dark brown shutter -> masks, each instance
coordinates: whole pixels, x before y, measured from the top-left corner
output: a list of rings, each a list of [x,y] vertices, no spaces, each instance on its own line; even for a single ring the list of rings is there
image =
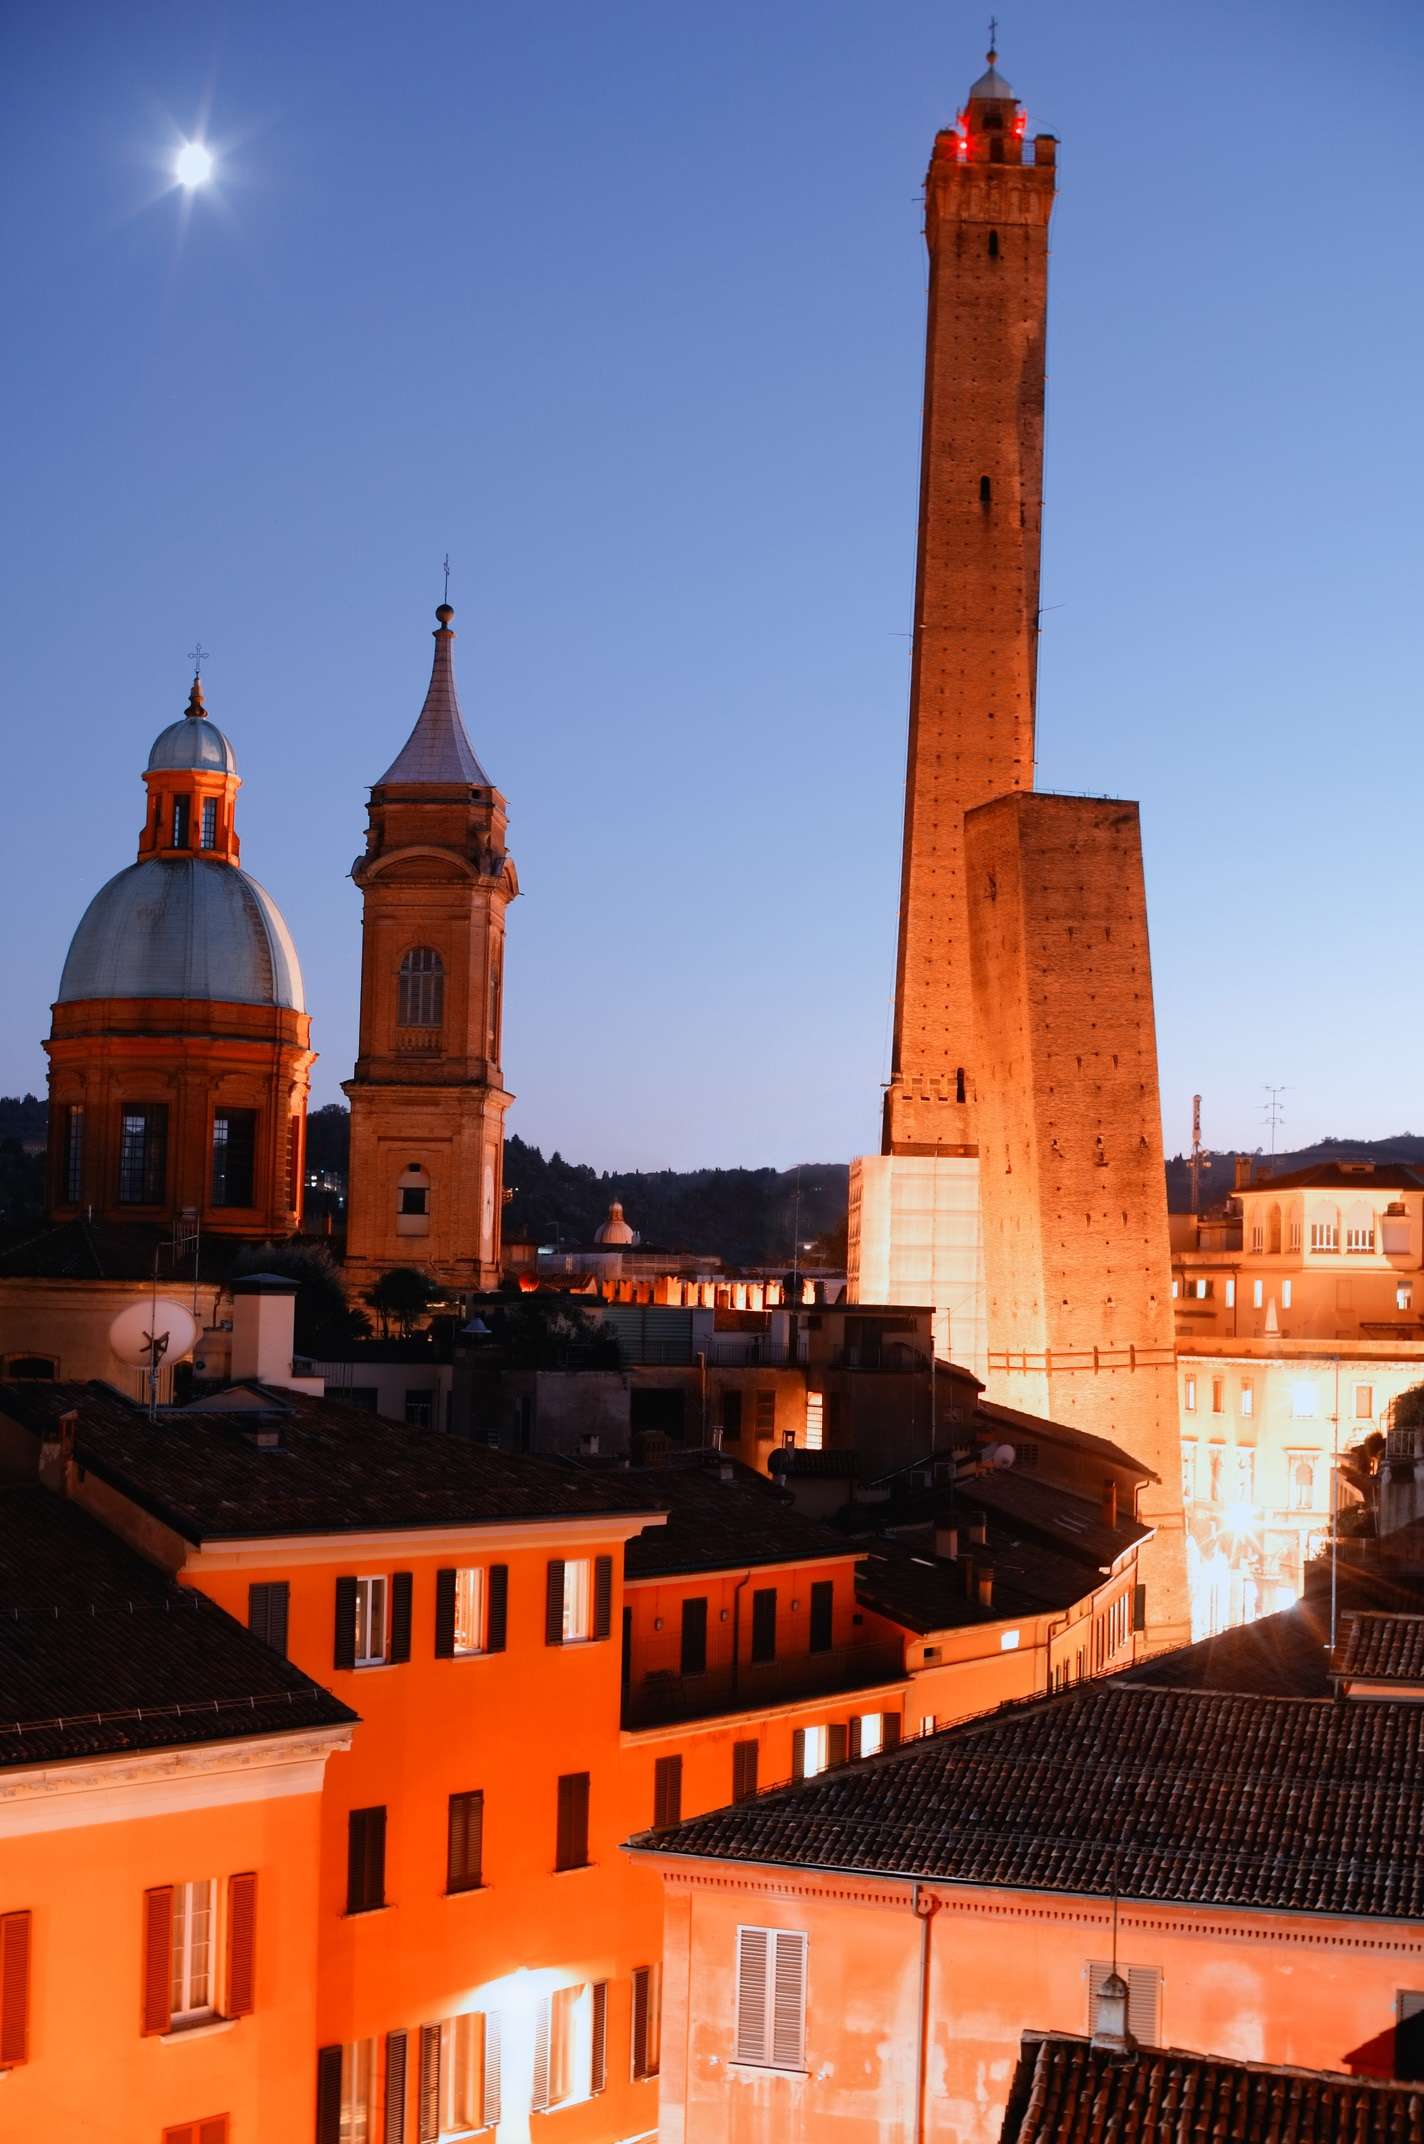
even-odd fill
[[[633,2079],[645,2079],[648,2074],[649,2017],[651,1976],[649,1968],[634,1969],[632,1977],[632,1997],[631,2066]]]
[[[449,1800],[447,1854],[447,1891],[454,1892],[479,1887],[482,1881],[482,1840],[483,1794],[480,1790],[450,1795]]]
[[[655,1760],[654,1828],[661,1828],[678,1823],[681,1815],[682,1755],[671,1755]]]
[[[546,1644],[553,1645],[563,1644],[564,1564],[562,1560],[550,1560],[547,1567],[546,1600]]]
[[[228,2116],[224,2115],[203,2120],[197,2125],[196,2144],[228,2144],[229,2134]]]
[[[558,1784],[558,1820],[556,1846],[556,1869],[560,1870],[584,1866],[587,1862],[589,1791],[589,1774],[561,1775]]]
[[[749,1798],[757,1792],[759,1745],[755,1740],[743,1740],[733,1744],[733,1771],[732,1797],[735,1803]]]
[[[342,2048],[339,2044],[320,2048],[317,2060],[317,2089],[316,2144],[340,2144],[342,2088]]]
[[[348,1812],[348,1874],[347,1913],[355,1913],[373,1909],[384,1904],[386,1808],[382,1805]]]
[[[531,2091],[531,2111],[545,2111],[549,2105],[552,2009],[551,2000],[547,1995],[539,2001],[536,2008],[534,2058]]]
[[[882,1724],[882,1749],[890,1749],[898,1746],[901,1740],[902,1728],[901,1715],[897,1712],[888,1712],[883,1715]]]
[[[506,1648],[508,1585],[508,1567],[503,1564],[494,1564],[488,1567],[486,1605],[486,1626],[485,1649],[489,1652],[503,1652]],[[559,1614],[562,1619],[562,1601]]]
[[[457,1572],[454,1568],[443,1568],[436,1571],[436,1594],[434,1651],[436,1658],[450,1658],[454,1655]]]
[[[142,2032],[146,2035],[166,2033],[171,2025],[171,1973],[173,1886],[165,1885],[146,1890],[144,1897]]]
[[[1147,1589],[1145,1583],[1133,1586],[1132,1628],[1134,1633],[1144,1633],[1147,1628]]]
[[[752,1628],[751,1659],[753,1663],[769,1662],[776,1657],[777,1592],[774,1587],[754,1590],[752,1598]]]
[[[810,1589],[809,1649],[813,1652],[829,1650],[832,1646],[833,1632],[834,1584],[830,1581],[814,1581]]]
[[[501,2021],[499,2012],[487,2012],[484,2017],[481,2119],[486,2127],[495,2127],[502,2119],[502,2062]]]
[[[805,1729],[798,1728],[793,1732],[792,1755],[792,1774],[794,1779],[799,1780],[805,1777]]]
[[[829,1766],[841,1765],[847,1761],[847,1751],[848,1739],[846,1722],[838,1722],[829,1724],[827,1761]]]
[[[255,1582],[249,1585],[248,1627],[272,1649],[286,1656],[288,1636],[289,1583],[285,1581]]]
[[[440,2072],[441,2034],[439,2024],[422,2026],[420,2040],[419,2111],[419,2144],[438,2144],[440,2121]]]
[[[410,1571],[398,1571],[393,1574],[391,1590],[391,1618],[390,1661],[397,1664],[408,1662],[411,1654],[413,1575]]]
[[[385,2039],[386,2054],[383,2144],[404,2144],[406,2121],[408,2035],[404,2030],[388,2032]]]
[[[853,1716],[848,1724],[846,1755],[852,1759],[859,1759],[861,1752],[862,1722],[860,1716]]]
[[[31,1914],[28,1909],[0,1915],[0,2068],[22,2065],[27,2059],[31,1934]]]
[[[611,1631],[613,1560],[611,1556],[600,1556],[595,1559],[594,1580],[593,1637],[597,1640],[607,1639]]]
[[[335,1586],[335,1619],[334,1666],[338,1669],[354,1668],[357,1606],[357,1579],[353,1576],[337,1578]]]
[[[254,1872],[232,1875],[228,1882],[228,1920],[226,2014],[235,2018],[251,2014],[255,2005],[255,1917],[257,1878]]]
[[[694,1597],[683,1600],[681,1614],[680,1672],[684,1675],[702,1674],[705,1670],[707,1662],[707,1626],[708,1604],[706,1597]]]
[[[592,1985],[591,2026],[591,2061],[590,2088],[591,2094],[599,2094],[605,2089],[607,2081],[607,2012],[608,1982],[599,1982]]]

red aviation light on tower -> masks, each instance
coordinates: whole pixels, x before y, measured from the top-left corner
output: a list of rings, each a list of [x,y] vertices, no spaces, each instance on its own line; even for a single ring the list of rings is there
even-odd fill
[[[1020,108],[1012,124],[1012,130],[1017,137],[1022,138],[1026,133],[1027,115],[1024,109]]]

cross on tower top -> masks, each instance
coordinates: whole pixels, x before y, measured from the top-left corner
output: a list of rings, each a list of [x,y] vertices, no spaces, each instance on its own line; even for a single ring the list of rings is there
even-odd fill
[[[188,652],[188,659],[194,663],[195,676],[201,676],[201,662],[210,656],[211,652],[202,648],[200,639],[196,644],[194,650]]]
[[[448,551],[443,560],[444,588],[444,594],[443,601],[448,605],[450,570],[450,561]]]
[[[989,27],[989,49],[987,57],[991,64],[997,59],[997,16],[991,16]]]

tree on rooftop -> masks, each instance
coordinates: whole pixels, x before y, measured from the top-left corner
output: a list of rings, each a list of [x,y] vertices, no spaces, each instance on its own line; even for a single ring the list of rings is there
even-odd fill
[[[417,1268],[397,1267],[384,1272],[364,1298],[379,1315],[382,1337],[388,1337],[393,1322],[403,1337],[409,1337],[414,1325],[427,1311],[438,1292],[431,1278]]]

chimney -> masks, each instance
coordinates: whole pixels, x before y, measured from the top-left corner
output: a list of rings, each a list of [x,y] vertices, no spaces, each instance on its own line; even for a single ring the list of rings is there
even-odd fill
[[[1114,1478],[1109,1477],[1104,1480],[1101,1507],[1101,1523],[1110,1530],[1116,1530],[1118,1523],[1118,1486]]]
[[[956,1525],[948,1523],[937,1523],[934,1529],[933,1540],[933,1553],[938,1557],[948,1560],[957,1560],[959,1552],[959,1533]]]
[[[44,1427],[39,1448],[38,1470],[40,1482],[58,1496],[69,1496],[73,1486],[75,1440],[77,1431],[77,1413],[71,1410],[60,1415],[57,1420]]]
[[[289,1384],[293,1378],[294,1310],[298,1284],[286,1276],[255,1272],[232,1283],[233,1312],[230,1375],[234,1383],[255,1380],[271,1384]]]
[[[1234,1179],[1233,1190],[1238,1191],[1251,1187],[1254,1171],[1254,1159],[1251,1155],[1239,1154],[1235,1157],[1234,1168]]]
[[[968,1528],[968,1539],[971,1544],[978,1546],[984,1546],[987,1542],[987,1520],[981,1516],[971,1519]]]
[[[994,1567],[992,1563],[985,1560],[976,1560],[974,1571],[975,1598],[981,1607],[988,1608],[993,1606]]]
[[[1123,2055],[1134,2053],[1137,2045],[1128,2029],[1129,1990],[1126,1982],[1114,1967],[1100,1984],[1093,2004],[1093,2027],[1091,2044],[1095,2048]]]

